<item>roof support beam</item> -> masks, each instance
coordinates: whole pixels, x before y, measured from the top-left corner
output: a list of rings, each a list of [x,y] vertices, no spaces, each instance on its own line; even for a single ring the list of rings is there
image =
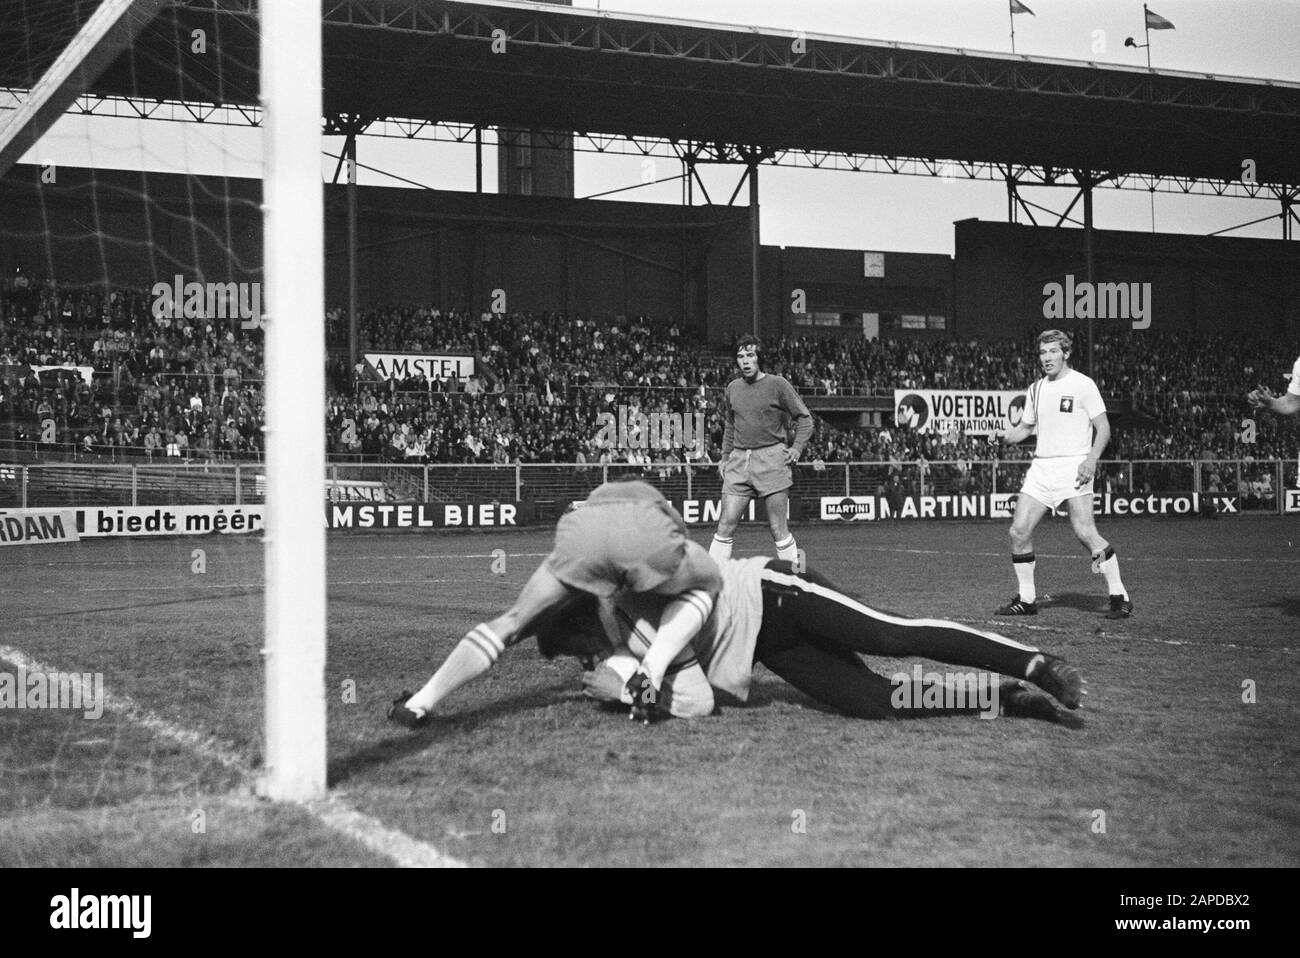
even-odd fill
[[[87,91],[109,65],[128,47],[143,28],[169,0],[104,0],[37,83],[27,98],[0,128],[0,176],[4,175],[45,133],[73,103],[77,97]]]

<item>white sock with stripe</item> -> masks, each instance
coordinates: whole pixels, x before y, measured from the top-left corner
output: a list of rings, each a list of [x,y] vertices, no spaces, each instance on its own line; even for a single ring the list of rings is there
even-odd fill
[[[795,562],[798,556],[798,550],[796,541],[793,534],[789,534],[784,540],[775,542],[775,546],[778,558],[786,561]]]
[[[1034,552],[1023,555],[1013,555],[1013,566],[1017,578],[1019,591],[1018,596],[1023,602],[1032,603],[1036,601],[1036,593],[1034,581],[1034,573],[1036,565]]]
[[[650,679],[656,690],[661,689],[665,673],[670,665],[698,633],[708,619],[713,609],[713,599],[704,590],[690,590],[673,599],[665,608],[660,617],[658,629],[641,664],[641,668]]]
[[[720,563],[731,558],[734,537],[720,537],[715,533],[708,551],[711,558]]]
[[[1105,550],[1093,556],[1094,563],[1106,579],[1109,594],[1121,596],[1126,600],[1130,598],[1123,585],[1118,566],[1118,560],[1112,547],[1107,546]]]
[[[448,695],[488,671],[497,660],[504,649],[504,642],[485,624],[479,624],[464,636],[442,665],[424,687],[407,701],[407,707],[418,712],[429,712]]]

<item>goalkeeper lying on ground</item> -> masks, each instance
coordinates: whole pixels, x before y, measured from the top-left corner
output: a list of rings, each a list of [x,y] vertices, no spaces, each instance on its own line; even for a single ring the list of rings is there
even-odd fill
[[[988,713],[990,696],[994,714],[1039,718],[1079,728],[1083,722],[1065,709],[1077,709],[1084,693],[1081,672],[1063,660],[998,635],[944,620],[903,618],[880,612],[850,598],[814,571],[795,572],[788,561],[758,557],[722,563],[722,589],[703,628],[684,640],[678,632],[665,644],[658,626],[670,600],[662,596],[631,593],[580,600],[537,626],[539,650],[548,657],[566,653],[584,659],[584,690],[594,698],[630,705],[632,717],[647,721],[660,716],[701,717],[713,713],[715,688],[743,701],[748,698],[754,662],[759,662],[811,697],[850,716],[871,719]],[[858,655],[926,658],[1009,677],[995,684],[995,676],[983,676],[995,692],[979,701],[972,686],[959,698],[950,684],[939,690],[925,679],[896,683],[869,669]],[[405,695],[396,699],[388,714],[391,720],[414,728],[428,721],[403,705]],[[1056,698],[1064,707],[1021,682],[1025,678]],[[703,548],[688,541],[688,555]]]
[[[529,579],[509,611],[472,627],[421,691],[404,696],[399,708],[390,709],[390,718],[407,725],[417,723],[450,693],[488,671],[506,648],[535,633],[581,596],[609,598],[616,595],[655,594],[662,612],[653,646],[645,654],[645,668],[660,679],[673,659],[690,643],[709,617],[722,584],[718,567],[704,550],[687,539],[685,523],[660,492],[643,481],[606,482],[591,493],[583,505],[559,519],[553,550]]]

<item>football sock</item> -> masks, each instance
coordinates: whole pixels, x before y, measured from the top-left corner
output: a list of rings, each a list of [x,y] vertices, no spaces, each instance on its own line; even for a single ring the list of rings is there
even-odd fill
[[[641,669],[650,679],[656,690],[662,689],[664,676],[670,665],[698,633],[708,619],[713,609],[713,598],[703,590],[690,590],[679,595],[668,604],[661,615],[658,629],[649,649],[642,660]]]
[[[504,649],[504,642],[485,624],[479,624],[466,634],[426,685],[406,702],[407,707],[416,711],[429,712],[449,694],[488,671],[497,660]]]
[[[1118,560],[1113,548],[1108,545],[1104,551],[1094,554],[1093,559],[1094,566],[1105,576],[1110,595],[1119,595],[1128,600],[1129,596],[1122,582],[1118,566]]]
[[[785,540],[775,542],[778,558],[782,560],[793,562],[797,560],[798,554],[798,550],[795,538],[791,533]]]
[[[709,556],[719,563],[731,558],[734,537],[721,537],[715,534],[709,549]]]
[[[1018,596],[1023,602],[1032,603],[1036,600],[1036,594],[1034,582],[1034,571],[1036,564],[1036,558],[1034,552],[1012,556],[1013,566],[1017,577],[1019,590]]]
[[[1046,663],[1045,655],[1040,654],[1034,654],[1025,668],[1023,678],[1030,679],[1034,672],[1039,668]]]

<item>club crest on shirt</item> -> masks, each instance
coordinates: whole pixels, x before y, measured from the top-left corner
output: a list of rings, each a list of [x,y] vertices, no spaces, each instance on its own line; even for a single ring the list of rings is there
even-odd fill
[[[1060,411],[1064,413],[1070,413],[1073,409],[1074,398],[1071,396],[1063,396],[1060,400]]]

